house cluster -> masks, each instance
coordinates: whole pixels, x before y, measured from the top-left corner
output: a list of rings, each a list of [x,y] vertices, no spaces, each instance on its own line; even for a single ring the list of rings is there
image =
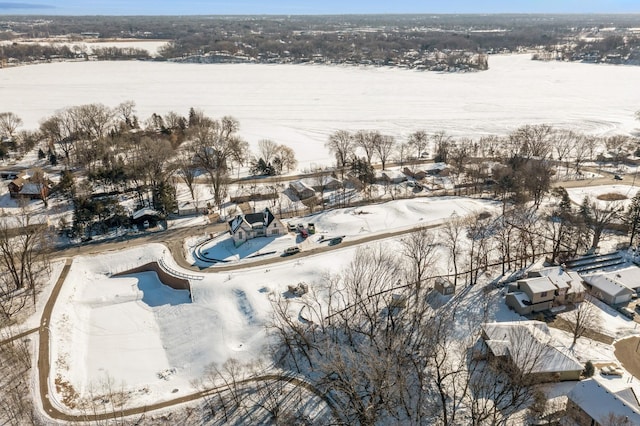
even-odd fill
[[[522,316],[549,310],[556,306],[584,301],[585,289],[582,283],[582,279],[576,272],[564,270],[561,266],[552,266],[528,272],[527,278],[519,280],[509,287],[509,291],[506,296],[506,304]]]

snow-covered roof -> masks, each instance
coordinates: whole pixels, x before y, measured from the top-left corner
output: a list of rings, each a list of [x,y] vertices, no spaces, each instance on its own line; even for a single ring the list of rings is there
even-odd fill
[[[510,295],[517,303],[521,308],[531,305],[531,301],[526,293],[520,291],[516,291],[518,292],[509,293],[509,297]]]
[[[551,280],[547,277],[537,277],[535,278],[530,278],[518,281],[521,283],[526,283],[529,288],[530,288],[532,292],[536,294],[544,292],[554,292],[556,289],[556,287]]]
[[[491,350],[491,346],[488,342],[492,340],[499,342],[494,346],[503,353],[506,349],[515,365],[526,368],[525,373],[552,373],[568,371],[582,371],[584,367],[569,351],[566,347],[552,339],[547,325],[539,321],[517,321],[513,322],[486,323],[482,325],[484,333],[488,337],[487,344]]]
[[[635,291],[636,289],[640,288],[640,268],[634,265],[628,267],[620,269],[615,270],[602,275],[608,276],[626,287]]]
[[[42,184],[38,183],[25,183],[20,190],[19,193],[25,195],[39,195],[41,192],[43,187]]]
[[[154,209],[147,207],[141,209],[134,212],[132,216],[133,219],[135,220],[147,215],[152,216],[158,216],[161,214]]]
[[[603,293],[614,297],[620,294],[629,294],[634,291],[624,285],[615,278],[615,274],[609,273],[597,273],[590,275],[583,275],[583,280],[594,288]]]
[[[606,388],[605,382],[593,378],[581,381],[571,390],[568,396],[571,400],[593,419],[603,424],[611,413],[617,416],[624,416],[629,420],[629,424],[640,424],[640,410],[638,407],[638,402],[635,396],[635,391],[629,389],[615,393]],[[635,401],[631,400],[630,391]]]

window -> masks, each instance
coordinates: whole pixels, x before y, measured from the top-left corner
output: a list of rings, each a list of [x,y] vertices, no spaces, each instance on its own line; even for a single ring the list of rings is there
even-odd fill
[[[540,294],[541,297],[546,297],[548,293],[549,292],[543,292],[541,293]]]
[[[238,232],[238,237],[239,239],[243,239],[243,234],[240,230],[240,232]]]

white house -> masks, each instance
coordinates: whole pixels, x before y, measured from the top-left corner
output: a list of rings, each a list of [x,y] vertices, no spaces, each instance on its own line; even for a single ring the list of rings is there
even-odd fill
[[[272,213],[267,207],[263,212],[253,213],[237,216],[232,220],[228,222],[229,231],[233,238],[234,243],[236,247],[251,239],[258,237],[269,236],[282,235],[286,233],[284,225]]]
[[[515,367],[520,369],[522,374],[535,376],[539,381],[563,381],[578,380],[584,367],[570,352],[565,346],[552,339],[548,326],[544,323],[539,321],[517,321],[513,322],[498,322],[482,324],[482,336],[491,356],[512,363]]]
[[[568,393],[567,409],[565,419],[565,425],[591,425],[612,424],[612,418],[625,419],[626,423],[616,423],[614,424],[640,425],[640,390],[637,385],[624,384],[620,389],[611,388],[614,383],[608,380],[593,378],[581,381]]]
[[[615,272],[610,272],[608,273],[600,273],[584,275],[582,277],[588,288],[593,295],[606,303],[613,305],[628,302],[635,291],[628,287],[617,277]]]

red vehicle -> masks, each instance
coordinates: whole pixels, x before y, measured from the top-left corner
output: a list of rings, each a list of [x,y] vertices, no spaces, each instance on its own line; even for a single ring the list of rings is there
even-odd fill
[[[307,230],[303,228],[304,229],[300,229],[300,235],[303,237],[301,238],[306,238],[310,235],[309,234]]]

